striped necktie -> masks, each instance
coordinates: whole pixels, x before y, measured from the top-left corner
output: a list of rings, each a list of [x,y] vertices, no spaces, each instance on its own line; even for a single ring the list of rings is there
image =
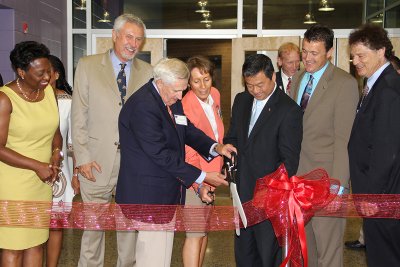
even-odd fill
[[[311,95],[313,84],[313,77],[311,74],[308,82],[303,93],[300,104],[301,109],[305,112],[305,110],[308,104],[309,100],[309,99]]]

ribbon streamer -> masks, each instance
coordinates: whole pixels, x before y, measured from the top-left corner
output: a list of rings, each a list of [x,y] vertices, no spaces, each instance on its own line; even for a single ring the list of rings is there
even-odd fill
[[[289,179],[283,164],[277,171],[258,180],[256,186],[253,200],[243,204],[249,226],[255,225],[267,219],[271,220],[276,235],[280,243],[287,233],[286,229],[289,229],[289,247],[288,256],[284,261],[281,266],[289,262],[294,266],[307,266],[307,250],[304,226],[313,216],[339,217],[389,218],[400,219],[400,195],[337,195],[339,187],[339,181],[330,178],[324,170],[318,169],[306,175],[299,177],[294,176]],[[231,206],[208,206],[204,207],[172,205],[125,205],[73,202],[75,203],[62,203],[0,200],[0,227],[49,228],[70,228],[86,230],[106,230],[129,231],[137,230],[192,231],[210,231],[233,230],[241,225],[237,210]]]

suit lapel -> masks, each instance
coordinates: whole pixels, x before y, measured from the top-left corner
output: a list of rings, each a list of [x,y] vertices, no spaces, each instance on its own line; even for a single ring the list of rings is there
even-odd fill
[[[140,88],[140,85],[136,83],[138,83],[139,79],[135,78],[139,73],[139,68],[136,57],[132,61],[130,73],[127,90],[127,98],[128,98],[134,93],[135,89],[136,88]]]
[[[301,91],[301,93],[303,92],[301,88],[299,88],[302,80],[305,74],[305,71],[303,71],[298,77],[298,79],[294,79],[292,82],[292,88],[296,89],[294,90],[292,90],[291,95],[292,99],[297,103],[298,96]]]
[[[200,116],[199,120],[206,129],[204,129],[204,132],[212,134],[213,138],[211,139],[215,139],[214,133],[212,127],[208,118],[204,111],[202,106],[195,94],[191,91],[192,95],[191,94],[192,100],[192,102],[196,104],[194,104],[195,113],[193,114],[197,114]],[[214,115],[215,116],[217,116],[215,110],[215,101],[212,107]]]
[[[253,102],[254,99],[253,96],[248,93],[247,98],[245,102],[244,101],[243,116],[243,124],[241,128],[239,124],[238,126],[242,130],[242,134],[245,140],[247,141],[248,137],[249,126],[251,117]]]
[[[110,53],[108,50],[104,55],[101,62],[102,66],[102,74],[103,75],[99,76],[104,78],[106,82],[119,99],[120,99],[120,94],[116,80],[116,78],[110,57]]]
[[[310,99],[306,109],[304,115],[305,118],[309,116],[313,112],[320,102],[328,88],[328,81],[332,78],[334,67],[331,63],[328,63],[328,66],[323,74],[320,79]]]

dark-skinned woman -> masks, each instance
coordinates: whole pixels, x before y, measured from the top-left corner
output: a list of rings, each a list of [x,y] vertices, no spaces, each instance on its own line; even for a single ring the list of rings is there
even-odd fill
[[[0,200],[51,202],[52,198],[52,183],[56,180],[63,155],[60,153],[62,146],[62,139],[59,129],[59,118],[55,92],[49,84],[51,68],[48,58],[49,52],[48,47],[33,41],[25,41],[17,44],[10,54],[11,65],[16,73],[17,79],[0,88]],[[13,227],[0,227],[0,248],[2,248],[1,267],[16,266],[42,266],[43,258],[43,245],[49,237],[49,229]]]

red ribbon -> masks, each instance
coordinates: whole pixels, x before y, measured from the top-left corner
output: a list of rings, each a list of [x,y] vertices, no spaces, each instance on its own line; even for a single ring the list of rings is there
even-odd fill
[[[300,177],[294,176],[289,179],[286,169],[282,164],[276,172],[259,179],[256,184],[253,202],[253,205],[257,208],[264,210],[266,216],[271,222],[279,242],[283,244],[282,237],[288,237],[288,251],[287,256],[280,266],[284,266],[290,261],[293,266],[308,266],[307,247],[306,238],[305,225],[311,218],[316,210],[320,209],[327,205],[337,194],[339,187],[339,182],[329,178],[328,174],[323,170],[319,169]],[[331,188],[337,188],[332,190]]]

